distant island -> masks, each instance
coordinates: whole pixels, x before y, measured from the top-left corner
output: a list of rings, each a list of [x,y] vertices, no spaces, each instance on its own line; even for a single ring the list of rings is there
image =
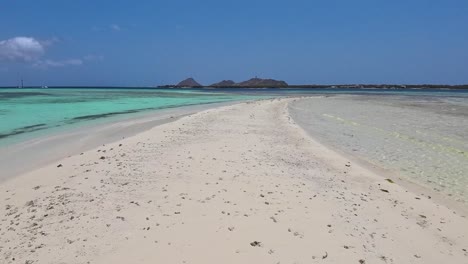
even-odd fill
[[[79,86],[61,85],[48,86],[47,88],[59,88],[63,89],[70,88],[111,88],[116,89],[139,88],[144,88],[148,89],[155,88],[165,89],[172,88],[201,88],[205,89],[230,88],[250,88],[254,89],[265,88],[288,89],[384,89],[397,90],[412,89],[440,89],[463,90],[468,90],[468,84],[448,85],[450,84],[298,84],[289,84],[282,80],[268,79],[264,79],[255,77],[245,81],[240,82],[236,82],[232,80],[223,80],[219,82],[208,85],[201,84],[193,78],[188,78],[176,84],[140,87],[132,86]],[[0,86],[0,89],[23,88],[46,88],[45,86]]]
[[[188,78],[178,83],[175,87],[186,88],[193,88],[202,87],[204,86],[194,80],[193,78]]]
[[[237,83],[231,80],[225,80],[221,82],[210,85],[209,87],[221,88],[232,87],[249,88],[247,87],[258,88],[266,87],[275,88],[287,87],[289,86],[285,81],[270,79],[263,79],[255,77],[250,79],[249,80]]]
[[[230,80],[223,80],[223,81],[216,83],[212,84],[211,87],[231,87],[236,85],[236,83],[234,81]]]
[[[205,86],[199,83],[192,78],[188,78],[182,81],[175,85],[166,85],[162,87],[183,88],[285,88],[290,86],[284,81],[271,79],[263,79],[255,77],[248,80],[237,83],[231,80],[224,80],[220,82]]]
[[[468,89],[468,84],[458,85],[436,84],[313,84],[291,85],[282,80],[268,79],[264,79],[255,77],[245,81],[240,82],[236,82],[232,80],[225,80],[209,85],[202,85],[193,78],[188,78],[175,85],[169,85],[157,86],[160,88],[288,88],[292,89],[296,88],[307,89],[319,88],[338,89]]]

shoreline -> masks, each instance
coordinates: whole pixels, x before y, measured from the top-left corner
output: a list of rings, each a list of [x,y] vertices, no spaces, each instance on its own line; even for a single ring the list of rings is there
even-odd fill
[[[201,111],[155,127],[130,137],[86,151],[83,155],[74,155],[49,165],[14,178],[0,184],[0,208],[5,211],[0,220],[0,255],[9,263],[30,261],[41,263],[150,263],[156,261],[167,263],[278,263],[321,263],[325,258],[328,263],[438,263],[442,262],[462,263],[468,259],[468,240],[467,219],[438,203],[386,180],[360,164],[318,142],[290,118],[288,106],[293,97],[246,102]]]
[[[167,108],[138,113],[138,116],[126,116],[119,119],[96,124],[87,124],[62,131],[56,132],[0,147],[0,168],[2,168],[2,173],[0,176],[0,183],[7,180],[70,156],[79,154],[99,146],[115,142],[125,138],[133,136],[148,130],[156,126],[177,120],[185,116],[209,109],[240,103],[239,101],[201,104]]]

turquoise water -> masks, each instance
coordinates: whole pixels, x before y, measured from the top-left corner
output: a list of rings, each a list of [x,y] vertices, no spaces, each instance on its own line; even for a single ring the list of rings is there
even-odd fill
[[[107,88],[103,89],[92,88],[82,89],[58,88],[60,89],[0,89],[0,146],[8,145],[30,139],[38,136],[45,135],[89,124],[106,122],[154,110],[191,105],[268,98],[279,96],[310,95],[319,94],[374,94],[383,95],[432,96],[440,98],[449,98],[455,100],[468,97],[468,90],[398,90],[366,89],[248,89],[233,88],[209,90],[205,89],[150,89],[136,88],[114,89]]]
[[[249,95],[191,90],[133,89],[2,89],[0,93],[0,146],[19,142],[39,136],[78,126],[111,120],[148,111],[182,106],[253,99],[265,97],[260,95]]]

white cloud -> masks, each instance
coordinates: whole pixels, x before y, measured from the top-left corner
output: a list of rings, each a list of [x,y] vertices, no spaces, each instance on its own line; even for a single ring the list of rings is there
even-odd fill
[[[99,61],[103,60],[103,56],[90,54],[81,58],[57,60],[43,58],[48,47],[59,41],[57,38],[53,38],[46,40],[40,40],[30,37],[15,37],[7,40],[0,40],[0,61],[21,62],[29,64],[34,67],[44,69],[71,66],[78,66],[82,65],[87,61]]]
[[[16,61],[25,62],[29,62],[37,60],[45,53],[45,49],[43,44],[39,41],[34,38],[30,37],[15,37],[10,39],[0,41],[0,60]]]
[[[54,67],[77,66],[79,66],[83,64],[83,60],[81,59],[77,59],[57,60],[52,60],[46,59],[48,60],[40,60],[36,61],[33,65],[35,67],[44,69]]]
[[[121,27],[119,25],[115,24],[111,24],[110,27],[111,30],[116,31],[120,31],[121,29]]]

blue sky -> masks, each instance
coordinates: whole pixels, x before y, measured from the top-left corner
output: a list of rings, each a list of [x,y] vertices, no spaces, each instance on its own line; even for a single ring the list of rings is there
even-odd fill
[[[187,77],[192,77],[206,85],[223,79],[244,80],[254,76],[282,79],[291,84],[371,83],[444,83],[455,84],[468,83],[468,0],[385,0],[257,1],[253,0],[221,1],[193,1],[171,0],[158,1],[58,0],[30,1],[20,0],[0,0],[0,85],[17,85],[22,75],[27,85],[154,85],[175,83]]]

